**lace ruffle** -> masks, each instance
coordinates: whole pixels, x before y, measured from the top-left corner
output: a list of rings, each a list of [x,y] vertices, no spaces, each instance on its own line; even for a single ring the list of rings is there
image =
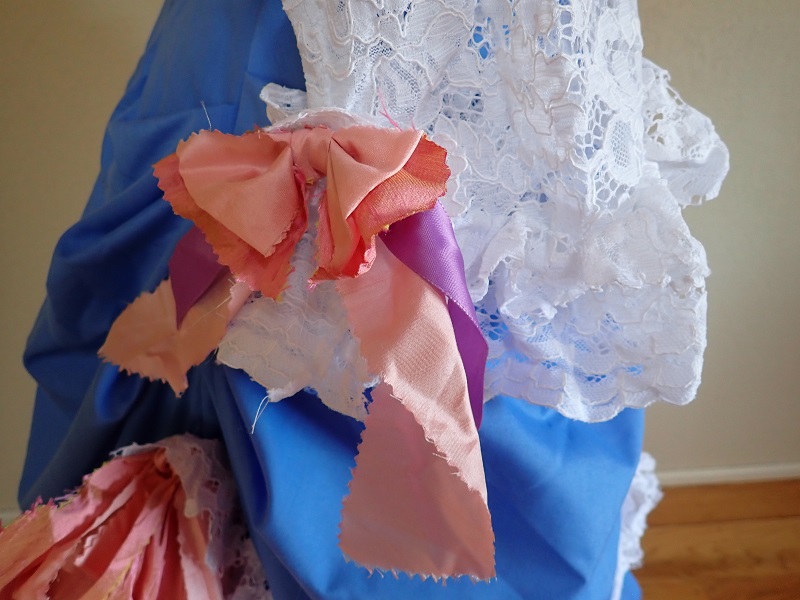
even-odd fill
[[[652,456],[645,452],[641,456],[640,461],[628,492],[623,504],[621,514],[621,526],[617,568],[611,600],[618,600],[621,596],[624,577],[629,570],[641,567],[644,554],[640,544],[647,526],[646,521],[648,515],[655,507],[663,496],[658,479],[655,473],[656,463]]]
[[[245,371],[268,390],[268,401],[277,401],[289,397],[306,388],[313,388],[322,401],[334,410],[361,420],[366,417],[364,389],[375,383],[367,371],[366,362],[360,353],[359,342],[350,331],[346,310],[333,281],[322,281],[312,288],[307,284],[316,266],[314,259],[314,223],[310,222],[308,231],[300,241],[292,258],[293,270],[289,277],[288,287],[279,301],[259,296],[241,309],[231,324],[219,347],[217,358],[219,362]],[[315,219],[317,211],[312,207],[309,211],[309,219]]]
[[[485,0],[399,2],[299,0],[283,2],[295,28],[307,81],[307,95],[270,84],[263,92],[271,118],[288,117],[308,108],[335,107],[366,118],[421,129],[446,149],[453,174],[444,201],[464,255],[467,281],[491,350],[486,380],[486,398],[503,393],[555,408],[570,417],[590,421],[606,420],[626,407],[643,407],[659,399],[682,405],[693,398],[698,384],[705,341],[705,278],[708,273],[703,247],[690,235],[679,208],[714,197],[727,170],[727,152],[707,118],[684,103],[669,85],[667,73],[641,57],[642,43],[635,1]],[[354,392],[365,379],[357,364],[350,381],[327,351],[345,338],[345,325],[334,308],[327,331],[302,315],[301,303],[325,292],[317,289],[296,305],[299,312],[288,318],[294,333],[271,333],[277,344],[264,359],[265,363],[300,352],[304,360],[323,362],[304,368],[326,377],[306,374],[260,376],[255,373],[284,369],[260,366],[244,367],[257,381],[293,381],[280,389],[318,388],[330,380],[346,400],[336,409],[358,416],[362,399]],[[325,338],[326,352],[299,349],[294,331],[311,340]],[[236,360],[228,347],[224,360]]]

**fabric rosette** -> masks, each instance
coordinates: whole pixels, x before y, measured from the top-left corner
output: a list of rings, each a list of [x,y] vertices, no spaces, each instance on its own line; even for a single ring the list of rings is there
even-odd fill
[[[393,570],[440,578],[465,575],[484,580],[494,576],[494,543],[477,428],[481,417],[486,348],[466,286],[462,259],[449,219],[437,201],[445,192],[449,173],[445,151],[419,131],[384,128],[358,122],[341,111],[314,111],[273,127],[236,136],[214,131],[199,132],[180,144],[175,152],[154,166],[164,196],[177,214],[194,222],[195,228],[180,242],[170,262],[170,276],[154,293],[144,293],[117,318],[100,353],[105,359],[129,371],[168,382],[178,394],[186,390],[186,371],[216,349],[228,324],[252,293],[280,302],[291,272],[291,259],[311,222],[316,221],[314,267],[308,286],[333,281],[369,371],[376,376],[349,493],[344,501],[339,543],[345,556],[370,569]]]
[[[263,597],[267,582],[238,512],[238,503],[232,478],[222,461],[220,443],[187,435],[168,438],[152,445],[124,447],[117,455],[85,478],[79,490],[56,502],[35,506],[0,532],[0,598],[50,598],[54,600],[147,598],[157,600],[203,599],[214,600]]]

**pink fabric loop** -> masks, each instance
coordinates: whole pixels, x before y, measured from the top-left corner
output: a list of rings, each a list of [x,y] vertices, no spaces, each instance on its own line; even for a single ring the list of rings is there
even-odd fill
[[[337,131],[321,127],[271,133],[259,131],[237,136],[206,130],[180,144],[176,153],[154,165],[164,196],[178,214],[195,222],[221,260],[240,279],[266,296],[277,298],[285,286],[290,269],[289,260],[307,225],[305,190],[326,175],[327,185],[319,207],[317,280],[356,276],[368,269],[374,257],[374,237],[396,221],[430,208],[444,192],[449,172],[445,162],[446,151],[427,140],[418,132],[362,127],[347,128]]]

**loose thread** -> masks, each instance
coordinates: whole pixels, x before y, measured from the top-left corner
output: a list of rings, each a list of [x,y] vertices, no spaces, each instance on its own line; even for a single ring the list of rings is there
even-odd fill
[[[213,130],[213,128],[210,117],[205,104],[203,100],[200,101],[200,102],[203,109],[208,122],[209,130]]]
[[[222,300],[219,304],[212,308],[208,311],[200,316],[190,324],[187,330],[188,331],[199,324],[203,320],[213,314],[218,314],[219,309],[223,307],[226,303],[230,302],[233,298],[233,293],[229,291],[228,296]],[[229,279],[232,287],[235,283],[233,280]]]
[[[251,435],[254,434],[256,424],[260,417],[262,416],[270,402],[268,392],[262,399],[257,409],[255,417],[251,427]]]
[[[391,124],[397,129],[400,130],[402,129],[399,123],[389,115],[388,109],[382,90],[379,88],[377,88],[377,95],[382,108],[382,112],[378,113],[388,119]]]

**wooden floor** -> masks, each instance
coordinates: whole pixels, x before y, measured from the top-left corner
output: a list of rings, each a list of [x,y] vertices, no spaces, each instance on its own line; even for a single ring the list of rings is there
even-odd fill
[[[643,600],[800,600],[800,480],[738,484],[665,488],[664,499],[648,518],[648,529],[643,541],[645,565],[635,573],[643,589]]]

